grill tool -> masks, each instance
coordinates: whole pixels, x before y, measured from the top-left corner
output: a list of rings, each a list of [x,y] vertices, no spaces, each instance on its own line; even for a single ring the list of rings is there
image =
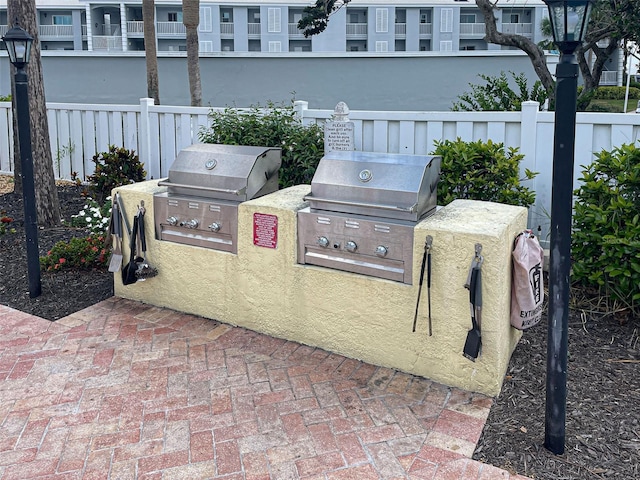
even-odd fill
[[[113,248],[108,270],[113,273],[117,272],[121,269],[123,257],[121,246],[122,236],[122,227],[120,211],[117,203],[114,203],[112,207],[111,224],[112,232],[112,236],[115,244]]]
[[[475,254],[465,288],[469,288],[470,302],[470,308],[472,325],[472,329],[468,332],[463,351],[463,355],[471,361],[475,361],[480,353],[482,344],[481,339],[481,332],[480,325],[481,321],[482,299],[482,275],[481,266],[484,260],[481,254],[482,248],[481,244],[475,244]]]
[[[123,285],[128,285],[136,282],[137,280],[136,273],[137,269],[136,256],[136,242],[138,227],[139,217],[138,213],[134,218],[133,225],[130,236],[130,253],[129,262],[123,267],[122,272],[122,281]]]
[[[139,210],[139,225],[138,223],[139,234],[138,239],[140,252],[142,253],[142,257],[136,257],[137,269],[135,273],[138,281],[143,281],[149,278],[154,277],[158,274],[158,270],[150,265],[149,264],[146,259],[146,241],[144,221],[145,209],[142,201]]]
[[[429,320],[429,335],[432,336],[431,323],[430,287],[431,269],[431,259],[430,252],[432,241],[432,237],[428,235],[425,241],[425,247],[421,264],[421,270],[419,280],[419,286],[412,332],[416,332],[416,326],[418,315],[419,306],[425,270],[425,265],[427,265],[427,278],[428,298]]]

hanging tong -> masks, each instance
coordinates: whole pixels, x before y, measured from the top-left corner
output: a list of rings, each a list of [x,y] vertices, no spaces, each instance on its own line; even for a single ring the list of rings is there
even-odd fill
[[[481,333],[482,287],[482,274],[481,267],[485,258],[481,255],[482,249],[482,245],[478,243],[475,246],[475,255],[472,261],[467,280],[464,286],[469,290],[471,319],[472,327],[468,332],[463,351],[463,355],[471,361],[475,361],[480,353],[482,344],[481,339]]]
[[[427,235],[425,242],[425,246],[421,266],[421,270],[419,280],[419,288],[415,311],[412,331],[415,333],[420,300],[425,270],[425,264],[427,267],[427,286],[428,290],[429,328],[429,335],[432,336],[431,315],[431,300],[430,296],[431,278],[431,250],[433,239],[431,235]]]

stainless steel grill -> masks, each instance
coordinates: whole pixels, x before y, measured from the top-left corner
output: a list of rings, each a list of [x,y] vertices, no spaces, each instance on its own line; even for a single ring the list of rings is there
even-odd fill
[[[379,277],[411,284],[412,278],[414,228],[418,221],[435,212],[437,184],[439,179],[441,157],[431,156],[332,151],[321,159],[311,184],[311,194],[305,198],[310,206],[298,212],[298,263],[310,264]]]
[[[276,191],[278,187],[278,173],[281,163],[281,150],[277,148],[208,144],[194,144],[180,152],[170,169],[168,178],[157,183],[162,186],[167,186],[167,191],[154,195],[155,231],[158,239],[215,249],[237,254],[237,208],[240,203]]]

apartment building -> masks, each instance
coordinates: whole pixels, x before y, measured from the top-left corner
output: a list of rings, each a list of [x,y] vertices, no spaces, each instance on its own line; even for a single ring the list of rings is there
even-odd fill
[[[473,0],[406,0],[399,2],[371,0],[354,0],[333,14],[326,32],[307,39],[297,27],[304,8],[314,0],[292,0],[280,3],[272,0],[219,0],[214,2],[201,0],[199,35],[201,53],[216,52],[320,52],[324,53],[373,52],[452,52],[474,50],[498,50],[506,48],[483,41],[485,26],[481,15]],[[144,50],[144,30],[142,14],[142,0],[116,1],[103,0],[36,0],[40,39],[43,50],[75,50],[116,52]],[[537,42],[543,39],[539,24],[548,9],[541,0],[509,0],[495,14],[500,31],[521,34]],[[155,0],[155,22],[158,52],[179,52],[186,50],[186,34],[182,19],[182,0]],[[0,34],[4,34],[9,25],[6,10],[6,0],[0,0]]]

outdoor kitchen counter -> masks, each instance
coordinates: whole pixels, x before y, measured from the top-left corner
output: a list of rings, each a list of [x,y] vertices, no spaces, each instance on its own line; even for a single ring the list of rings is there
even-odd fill
[[[318,347],[356,359],[426,377],[441,383],[494,396],[499,393],[510,356],[521,334],[510,326],[511,252],[515,236],[526,227],[526,208],[486,202],[457,200],[418,223],[415,227],[413,285],[297,263],[297,211],[308,205],[303,199],[310,191],[309,185],[299,185],[239,204],[238,254],[158,240],[147,234],[147,261],[159,270],[158,276],[124,287],[119,272],[115,274],[115,295],[162,307],[199,315],[282,338]],[[476,242],[482,245],[483,265],[482,351],[475,363],[462,356],[462,352],[471,322],[468,290],[464,288],[475,251]],[[149,233],[154,228],[153,194],[166,190],[154,180],[118,188],[130,222],[141,200],[147,206],[145,224]],[[425,239],[427,235],[433,236],[431,298],[432,336],[428,335],[427,279],[425,274],[416,332],[412,332]],[[266,233],[259,231],[266,220]]]

